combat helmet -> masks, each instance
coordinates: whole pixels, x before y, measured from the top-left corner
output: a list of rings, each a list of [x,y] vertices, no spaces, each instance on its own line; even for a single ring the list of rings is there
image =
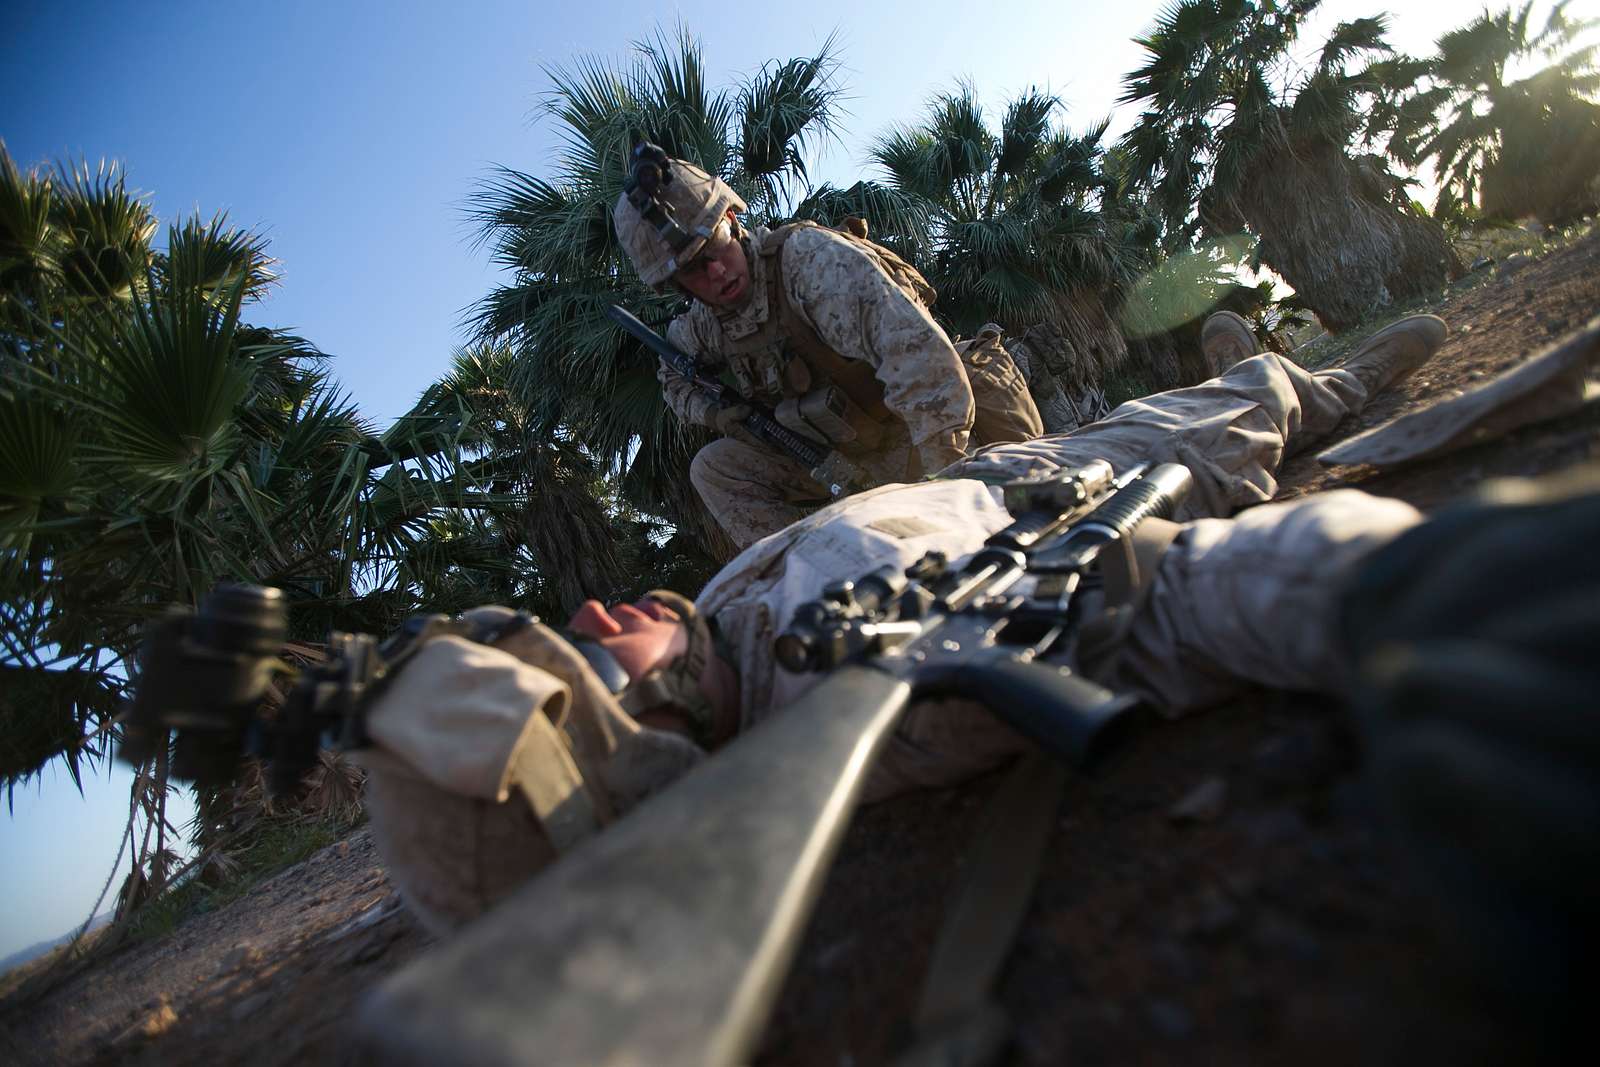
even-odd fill
[[[728,209],[743,212],[748,206],[727,184],[692,164],[668,157],[659,146],[641,141],[630,153],[629,173],[612,214],[618,238],[643,282],[659,289],[676,271],[691,262],[699,253]]]

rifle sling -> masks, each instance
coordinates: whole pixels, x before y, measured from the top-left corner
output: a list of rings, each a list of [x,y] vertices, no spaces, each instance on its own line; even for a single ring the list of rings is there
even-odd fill
[[[1060,761],[1035,747],[1020,757],[988,804],[971,858],[939,932],[915,1016],[912,1047],[896,1061],[896,1067],[962,1067],[993,1062],[1010,1036],[1010,1025],[990,994],[1027,911],[1069,773]],[[1161,557],[1182,529],[1177,523],[1152,517],[1143,521],[1131,536],[1110,542],[1099,559],[1106,602],[1103,610],[1083,630],[1085,656],[1108,660],[1125,637],[1150,588]]]
[[[914,1036],[911,1049],[897,1060],[897,1067],[990,1063],[1011,1034],[1003,1011],[989,996],[1028,908],[1069,770],[1056,758],[1035,748],[1017,760],[988,804],[973,854],[939,933],[913,1022]]]

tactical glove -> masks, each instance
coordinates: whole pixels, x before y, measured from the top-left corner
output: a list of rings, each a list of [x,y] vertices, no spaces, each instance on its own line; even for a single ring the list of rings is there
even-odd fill
[[[743,421],[753,413],[751,407],[742,403],[732,403],[717,407],[711,413],[711,424],[721,435],[745,438],[749,436],[743,425]]]
[[[752,408],[745,404],[737,402],[716,407],[711,413],[711,424],[722,436],[733,439],[754,447],[769,447],[744,425],[744,420],[752,414]]]

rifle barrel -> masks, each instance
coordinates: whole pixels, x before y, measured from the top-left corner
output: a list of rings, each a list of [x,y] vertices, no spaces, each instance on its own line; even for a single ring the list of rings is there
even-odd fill
[[[618,304],[610,304],[606,311],[608,317],[684,376],[694,378],[692,357],[678,349],[625,308]]]

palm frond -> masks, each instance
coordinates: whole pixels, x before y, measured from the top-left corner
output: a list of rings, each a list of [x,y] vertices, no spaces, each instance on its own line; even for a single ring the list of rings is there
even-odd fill
[[[60,276],[60,247],[51,225],[53,188],[49,178],[35,173],[23,174],[11,158],[4,142],[0,139],[0,317],[8,328],[27,331],[24,315],[39,312],[49,280]]]
[[[78,408],[99,424],[95,440],[85,443],[84,462],[132,467],[156,479],[181,479],[200,469],[214,469],[227,453],[233,413],[252,385],[250,364],[236,357],[233,344],[245,279],[235,280],[217,305],[192,291],[163,294],[149,304],[135,303],[131,317],[91,317],[81,335],[63,339],[81,379],[58,385]]]
[[[149,255],[149,241],[157,226],[146,202],[128,191],[124,173],[118,165],[102,161],[93,169],[85,162],[59,168],[50,203],[51,225],[61,240],[59,256],[63,280],[69,291],[80,299],[124,300],[145,276]]]
[[[922,129],[906,127],[892,129],[877,138],[869,149],[870,158],[885,171],[893,187],[905,194],[932,202],[946,196],[946,176],[941,168],[943,161],[932,134]]]
[[[654,37],[634,42],[640,58],[633,76],[635,99],[644,106],[645,132],[673,158],[687,159],[713,174],[723,175],[729,173],[731,150],[729,133],[737,105],[729,91],[712,91],[707,83],[704,60],[700,44],[681,24],[673,41],[658,31]]]
[[[842,91],[836,83],[837,62],[834,39],[830,36],[814,56],[767,64],[742,84],[738,98],[739,132],[737,147],[741,176],[771,184],[787,179],[806,180],[805,156],[820,140],[833,136],[838,101]]]
[[[1320,52],[1318,63],[1318,74],[1335,74],[1343,70],[1350,60],[1363,53],[1377,51],[1390,52],[1385,36],[1388,26],[1387,15],[1378,15],[1339,23],[1331,33]]]
[[[940,160],[940,172],[959,188],[976,183],[986,176],[995,160],[998,147],[995,138],[986,125],[975,87],[963,83],[955,93],[938,94],[930,108],[930,120],[927,127],[935,142]]]
[[[1508,9],[1495,16],[1486,12],[1466,25],[1447,32],[1437,39],[1434,72],[1437,77],[1450,83],[1486,88],[1499,84],[1502,80],[1505,67],[1510,58],[1521,49],[1514,23]]]
[[[840,189],[826,183],[816,187],[795,209],[794,218],[816,221],[836,227],[849,217],[863,218],[868,224],[870,237],[893,248],[912,261],[921,260],[928,252],[930,237],[930,212],[926,201],[894,187],[875,182],[859,181],[848,188]]]
[[[194,290],[210,295],[226,293],[240,280],[245,301],[259,299],[276,280],[266,249],[266,237],[228,226],[225,214],[217,214],[208,222],[203,222],[196,216],[169,228],[166,253],[155,256],[155,272],[160,285],[165,291]]]
[[[1039,155],[1048,136],[1051,116],[1060,105],[1059,97],[1031,88],[1009,102],[1001,124],[1000,145],[993,165],[997,179],[1021,177],[1026,174],[1029,163]]]
[[[1350,83],[1340,75],[1319,72],[1305,79],[1288,113],[1288,125],[1297,139],[1345,147],[1359,124]]]
[[[1547,16],[1546,23],[1539,33],[1527,41],[1529,50],[1536,50],[1547,56],[1554,57],[1574,39],[1600,26],[1600,16],[1574,19],[1568,16],[1567,12],[1572,0],[1559,0],[1551,9]]]
[[[1414,91],[1395,117],[1391,152],[1411,165],[1431,160],[1463,210],[1479,207],[1510,217],[1532,214],[1551,220],[1572,217],[1600,206],[1600,198],[1589,185],[1595,160],[1600,160],[1600,134],[1586,134],[1585,109],[1600,80],[1591,76],[1597,45],[1592,42],[1572,48],[1577,34],[1591,29],[1594,23],[1567,18],[1565,3],[1555,4],[1542,31],[1530,35],[1531,0],[1521,6],[1483,13],[1467,24],[1440,36],[1428,67],[1429,86]],[[1543,54],[1553,62],[1526,79],[1507,83],[1505,74],[1513,62]]]
[[[103,669],[50,669],[40,666],[0,662],[0,784],[8,788],[26,781],[51,759],[63,758],[75,783],[81,788],[80,765],[82,760],[98,761],[108,754],[108,744],[95,728],[113,719],[124,698],[123,686]]]
[[[592,57],[578,57],[569,68],[550,67],[544,71],[554,87],[542,102],[543,112],[557,120],[564,149],[561,158],[563,169],[577,180],[616,192],[621,190],[628,152],[637,134],[641,132],[648,118],[625,75]]]
[[[28,555],[36,524],[68,499],[73,488],[75,457],[82,434],[70,410],[46,402],[43,398],[21,391],[0,395],[0,553],[19,558]]]
[[[1042,144],[1031,168],[1036,174],[1034,190],[1044,203],[1056,205],[1070,198],[1082,198],[1101,185],[1104,174],[1102,141],[1109,124],[1109,117],[1093,125],[1080,135],[1062,134],[1052,138]]]

